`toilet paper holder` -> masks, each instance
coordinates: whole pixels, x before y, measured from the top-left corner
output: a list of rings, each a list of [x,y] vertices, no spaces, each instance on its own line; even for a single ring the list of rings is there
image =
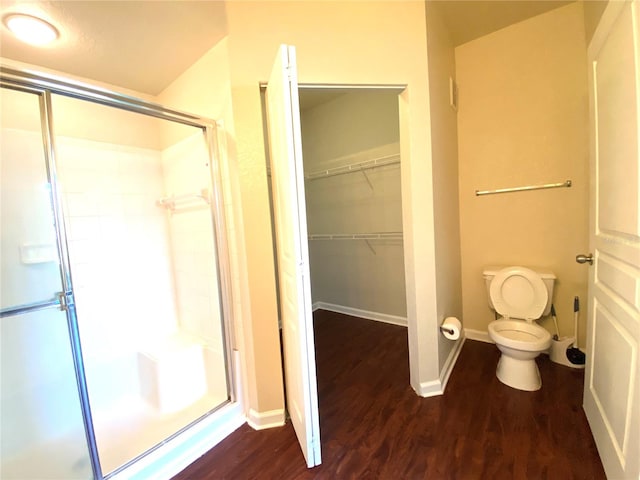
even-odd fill
[[[439,329],[442,335],[449,340],[456,341],[460,338],[462,330],[462,326],[460,321],[455,317],[451,316],[446,318],[445,318],[443,322],[439,325]]]
[[[445,325],[440,325],[440,327],[439,327],[441,332],[448,333],[451,335],[452,335],[456,332],[453,329],[449,328]]]

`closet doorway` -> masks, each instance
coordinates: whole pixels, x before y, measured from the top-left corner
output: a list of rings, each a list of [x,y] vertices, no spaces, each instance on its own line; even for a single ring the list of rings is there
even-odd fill
[[[282,253],[274,242],[274,262],[280,283],[277,287],[281,322],[288,410],[299,411],[299,402],[310,410],[292,419],[309,467],[316,465],[309,455],[316,435],[304,415],[311,414],[312,424],[317,421],[316,378],[313,334],[309,330],[311,307],[407,326],[407,315],[403,249],[398,95],[403,89],[398,87],[376,88],[299,86],[284,87],[284,94],[278,84],[287,83],[272,73],[264,106],[265,120],[265,145],[271,145],[267,163],[272,169],[269,184],[272,203],[273,237],[284,246]],[[290,265],[279,271],[278,263],[292,256],[298,249],[302,252],[299,260],[298,299],[301,311],[291,311]],[[298,361],[309,362],[308,378],[300,385]],[[283,242],[289,234],[302,237],[292,244]],[[303,347],[309,353],[296,358]],[[287,325],[292,322],[299,324],[292,330]],[[302,341],[308,346],[291,344]],[[303,337],[298,330],[308,331]],[[309,404],[303,399],[310,395]],[[289,391],[291,381],[294,392]],[[299,225],[291,231],[292,224]]]
[[[399,121],[398,92],[393,89],[335,88],[299,88],[306,206],[308,231],[313,311],[320,309],[406,326],[406,298],[404,269]]]

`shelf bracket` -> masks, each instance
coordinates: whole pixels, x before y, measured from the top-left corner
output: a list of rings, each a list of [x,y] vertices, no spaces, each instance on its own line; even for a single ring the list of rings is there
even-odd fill
[[[363,169],[361,169],[361,171],[364,177],[372,191],[374,191],[374,188],[365,170]]]
[[[373,246],[371,244],[369,240],[368,239],[364,239],[364,240],[366,244],[374,255],[377,255],[377,253]]]

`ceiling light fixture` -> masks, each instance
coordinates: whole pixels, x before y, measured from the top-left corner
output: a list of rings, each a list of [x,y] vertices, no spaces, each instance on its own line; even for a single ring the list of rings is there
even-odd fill
[[[58,30],[52,25],[46,21],[30,15],[22,14],[9,14],[2,19],[7,28],[19,39],[26,43],[38,46],[44,46],[56,40],[59,36]]]

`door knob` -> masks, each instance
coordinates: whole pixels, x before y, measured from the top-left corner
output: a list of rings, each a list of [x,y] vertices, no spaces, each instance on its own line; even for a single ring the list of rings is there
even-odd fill
[[[593,266],[593,254],[587,254],[589,255],[582,254],[580,254],[576,256],[576,262],[581,264],[588,263]]]

